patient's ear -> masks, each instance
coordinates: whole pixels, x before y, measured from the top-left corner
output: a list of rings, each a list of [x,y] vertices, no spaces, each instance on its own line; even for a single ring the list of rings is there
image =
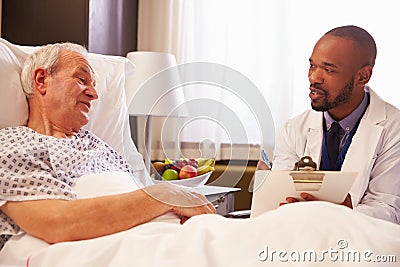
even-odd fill
[[[42,68],[39,68],[34,71],[33,84],[34,88],[34,90],[36,89],[41,93],[39,94],[45,95],[46,93],[46,80],[49,75],[49,74],[46,70]]]

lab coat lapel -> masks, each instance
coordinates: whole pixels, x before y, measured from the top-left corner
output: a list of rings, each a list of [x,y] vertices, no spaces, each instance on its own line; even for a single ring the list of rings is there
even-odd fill
[[[320,161],[321,157],[321,153],[323,134],[322,126],[323,120],[323,113],[321,112],[316,112],[312,114],[312,117],[310,123],[310,127],[309,127],[306,135],[307,141],[306,140],[305,155],[306,155],[310,156],[313,160],[319,166]]]
[[[351,189],[352,201],[354,206],[359,202],[365,191],[368,185],[370,177],[370,174],[374,160],[377,146],[379,142],[383,129],[383,127],[377,124],[386,119],[386,113],[383,102],[373,91],[369,89],[371,96],[371,100],[370,105],[363,117],[347,153],[342,167],[342,171],[357,171],[358,175]]]

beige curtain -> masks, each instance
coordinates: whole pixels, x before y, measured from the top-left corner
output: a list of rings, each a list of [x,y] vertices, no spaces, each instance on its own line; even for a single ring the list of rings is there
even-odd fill
[[[309,84],[307,77],[309,56],[316,41],[327,31],[336,26],[354,24],[365,28],[375,37],[378,47],[378,59],[370,85],[374,89],[384,98],[395,105],[400,106],[400,94],[390,77],[397,77],[397,68],[393,65],[400,60],[400,53],[397,47],[396,34],[400,19],[394,6],[397,1],[352,0],[354,1],[338,0],[334,4],[317,0],[181,0],[139,0],[138,50],[170,52],[175,55],[178,63],[197,62],[213,62],[230,67],[245,75],[257,86],[272,112],[275,127],[273,131],[279,132],[283,123],[288,119],[309,108],[308,88]],[[220,149],[226,142],[225,135],[208,126],[203,128],[199,127],[188,133],[184,140],[196,143],[207,134],[201,134],[205,131],[213,137],[218,149],[218,157],[229,157],[230,153],[225,153]],[[257,136],[250,136],[250,143],[254,146],[261,144],[271,156],[273,147],[263,141],[257,143]],[[225,93],[214,89],[213,98],[225,103],[233,102]],[[188,99],[208,89],[202,90],[188,90],[185,94]],[[258,154],[254,153],[249,157],[258,158]]]

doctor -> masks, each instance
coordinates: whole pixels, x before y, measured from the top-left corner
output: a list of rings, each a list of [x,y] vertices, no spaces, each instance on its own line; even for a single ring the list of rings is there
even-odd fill
[[[368,32],[361,28],[354,26],[343,26],[331,30],[321,37],[316,44],[309,60],[310,65],[308,75],[310,83],[309,94],[312,109],[306,111],[286,123],[276,144],[273,170],[288,170],[293,169],[294,163],[304,156],[311,156],[321,170],[357,171],[358,175],[345,201],[344,205],[371,216],[400,224],[400,114],[397,108],[385,102],[372,90],[366,85],[371,77],[377,52],[375,41]],[[337,156],[331,156],[328,151],[329,144],[328,137],[333,130],[334,121],[339,124],[338,130],[339,144]],[[301,196],[307,201],[318,199],[304,192]],[[297,198],[287,197],[287,203],[297,202]]]

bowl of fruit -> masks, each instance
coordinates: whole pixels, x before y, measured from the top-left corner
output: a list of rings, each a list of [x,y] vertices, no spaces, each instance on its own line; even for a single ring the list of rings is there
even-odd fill
[[[191,159],[181,158],[182,159],[173,160],[167,159],[163,162],[155,162],[152,164],[153,170],[153,175],[152,175],[154,183],[159,183],[168,182],[190,187],[194,187],[203,186],[208,180],[213,172],[215,163],[215,159],[209,158],[200,158],[196,159],[190,158]]]

